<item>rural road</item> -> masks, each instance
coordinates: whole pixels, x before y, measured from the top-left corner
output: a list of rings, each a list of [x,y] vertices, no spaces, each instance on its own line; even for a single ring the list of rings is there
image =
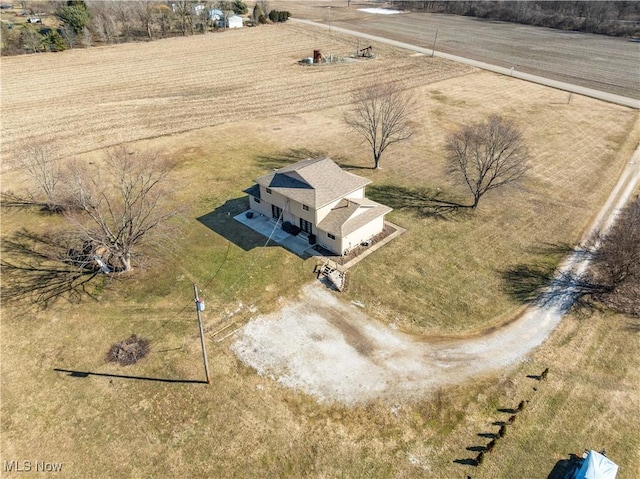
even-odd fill
[[[438,386],[460,383],[473,376],[508,366],[522,360],[533,349],[541,344],[558,324],[575,299],[571,284],[587,269],[590,255],[577,250],[563,262],[555,279],[544,294],[547,300],[531,306],[515,321],[489,334],[471,339],[430,342],[399,332],[391,327],[369,318],[361,308],[345,303],[318,283],[304,287],[300,298],[285,305],[280,311],[253,319],[240,330],[232,349],[242,361],[255,369],[260,375],[270,377],[288,387],[304,391],[321,401],[351,404],[361,403],[380,398],[391,401],[416,398]],[[597,233],[608,229],[640,183],[640,144],[583,240],[582,247],[592,244]]]
[[[640,100],[608,92],[586,87],[520,71],[516,68],[509,68],[498,65],[438,51],[399,41],[350,29],[303,19],[290,18],[290,21],[330,30],[382,43],[428,55],[432,55],[457,62],[467,64],[485,70],[491,71],[570,92],[633,108],[640,109]],[[640,62],[640,55],[634,60]],[[640,79],[636,78],[636,83],[640,84]],[[635,74],[640,74],[640,68]]]

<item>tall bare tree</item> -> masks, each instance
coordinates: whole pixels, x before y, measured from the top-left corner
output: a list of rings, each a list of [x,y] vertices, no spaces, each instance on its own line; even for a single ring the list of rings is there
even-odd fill
[[[18,168],[28,174],[38,187],[39,192],[29,192],[28,195],[32,203],[37,203],[44,204],[49,211],[58,211],[62,209],[62,203],[60,196],[61,169],[59,163],[55,150],[55,145],[46,141],[35,138],[31,138],[24,141],[19,148],[17,153],[13,159],[13,164]]]
[[[104,175],[99,171],[90,171],[84,166],[78,164],[72,165],[69,177],[69,193],[73,207],[66,212],[68,218],[76,228],[78,234],[99,255],[101,260],[116,270],[128,271],[132,269],[132,256],[148,237],[176,212],[163,209],[161,202],[165,193],[162,188],[171,168],[171,164],[156,153],[148,151],[130,153],[124,145],[107,151],[105,162]]]
[[[449,168],[451,173],[459,177],[463,184],[468,187],[474,198],[471,208],[477,208],[481,197],[489,191],[520,180],[528,170],[528,153],[520,131],[513,122],[496,115],[491,115],[487,121],[464,126],[447,137],[446,149],[449,155]]]
[[[44,38],[39,32],[34,29],[27,27],[25,27],[22,32],[21,37],[23,46],[25,50],[32,53],[36,53],[40,52],[44,50]]]
[[[256,3],[260,11],[266,17],[267,17],[270,10],[270,7],[269,0],[258,0]]]
[[[620,214],[611,229],[604,235],[599,249],[595,252],[590,269],[590,275],[594,283],[601,287],[597,298],[617,310],[640,316],[640,196],[636,196],[625,208]]]
[[[133,9],[140,22],[142,27],[146,33],[149,40],[153,39],[153,25],[158,9],[159,4],[155,1],[137,0],[131,3]]]
[[[412,136],[414,130],[411,118],[414,112],[412,95],[395,83],[386,84],[373,84],[354,92],[352,96],[353,109],[345,114],[345,121],[350,128],[362,136],[371,147],[374,161],[374,168],[378,169],[382,155],[389,146],[408,139]]]
[[[186,0],[182,0],[174,2],[174,12],[178,19],[178,23],[181,35],[186,36],[188,31],[193,35],[193,2]]]

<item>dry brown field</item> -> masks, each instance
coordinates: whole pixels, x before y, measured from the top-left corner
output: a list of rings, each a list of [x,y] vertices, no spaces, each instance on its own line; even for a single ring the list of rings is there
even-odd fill
[[[354,267],[345,299],[365,302],[367,314],[423,335],[469,335],[510,319],[524,306],[507,294],[500,272],[517,265],[560,260],[543,247],[575,243],[607,195],[640,138],[637,111],[375,44],[376,60],[308,68],[295,63],[316,49],[346,57],[356,46],[352,38],[287,24],[210,35],[1,59],[3,189],[26,186],[25,176],[8,168],[7,160],[23,139],[33,136],[55,141],[63,155],[94,161],[105,147],[122,142],[159,148],[179,161],[173,179],[175,202],[183,207],[172,248],[131,277],[111,282],[80,304],[61,302],[44,311],[3,303],[1,329],[2,352],[1,459],[64,462],[62,477],[467,477],[481,478],[544,477],[569,453],[603,446],[621,467],[620,479],[636,478],[640,462],[637,432],[639,337],[635,320],[604,313],[566,318],[548,342],[523,363],[504,371],[488,371],[466,384],[427,392],[421,401],[393,404],[377,402],[353,408],[317,402],[243,366],[214,332],[233,321],[239,327],[257,312],[270,312],[312,278],[313,265],[275,247],[261,248],[262,239],[236,229],[226,213],[236,212],[242,192],[257,175],[307,153],[326,153],[344,166],[373,179],[373,186],[386,186],[401,193],[427,187],[464,201],[465,193],[450,183],[444,171],[442,147],[446,133],[461,123],[499,112],[513,118],[522,126],[534,160],[530,177],[519,187],[488,196],[477,212],[439,219],[405,207],[399,198],[390,219],[409,231]],[[342,124],[350,93],[368,79],[402,82],[417,97],[416,136],[384,157],[381,171],[369,171],[370,154]],[[532,402],[494,454],[479,468],[468,464],[505,414],[499,411],[527,398]],[[129,369],[103,363],[108,346],[134,332],[152,340],[152,355]],[[204,289],[208,307],[204,317],[213,385],[160,381],[164,379],[199,380],[203,375],[191,296],[193,281]],[[2,211],[3,237],[24,226],[44,230],[50,220],[36,211]],[[552,374],[544,384],[526,377],[550,366]],[[205,216],[227,233],[220,235],[195,220]],[[55,368],[77,371],[73,376]]]
[[[382,61],[340,64],[321,69],[300,67],[296,61],[311,55],[315,47],[327,54],[347,56],[355,49],[355,42],[344,36],[330,36],[302,27],[287,24],[146,43],[70,50],[55,55],[41,54],[37,59],[30,55],[2,58],[3,152],[9,152],[20,138],[32,136],[56,140],[65,155],[103,148],[110,145],[172,134],[250,119],[288,115],[321,110],[347,104],[351,91],[373,76],[390,81],[404,81],[409,88],[471,72],[472,68],[436,60],[425,70],[423,59],[404,55],[384,47],[378,47]]]

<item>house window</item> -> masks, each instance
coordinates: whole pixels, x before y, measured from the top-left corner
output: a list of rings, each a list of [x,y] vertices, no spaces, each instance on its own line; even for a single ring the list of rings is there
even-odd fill
[[[260,199],[259,198],[255,198],[255,196],[253,199],[255,203],[260,203]]]
[[[309,211],[309,207],[308,206],[303,204],[302,207],[303,210],[308,211]]]
[[[327,233],[327,234],[330,239],[335,240],[335,235],[331,234],[332,233]]]
[[[312,234],[312,223],[308,221],[301,218],[300,219],[300,229],[308,234]]]
[[[266,193],[271,194],[272,192],[273,191],[269,188],[266,188]]]
[[[275,205],[272,205],[272,217],[276,219],[280,219],[283,210],[279,207]]]

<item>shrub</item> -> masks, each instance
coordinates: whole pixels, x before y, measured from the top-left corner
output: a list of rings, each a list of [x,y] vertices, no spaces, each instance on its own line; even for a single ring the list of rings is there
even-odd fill
[[[275,23],[278,22],[286,22],[291,15],[290,12],[286,11],[281,11],[273,10],[271,11],[270,11],[268,16],[271,21]]]
[[[247,13],[248,12],[248,8],[244,1],[242,0],[234,0],[232,6],[232,8],[235,14],[239,15],[243,15]]]
[[[48,48],[52,52],[64,51],[66,48],[66,44],[64,40],[60,34],[54,30],[50,30],[44,37],[44,43]]]

